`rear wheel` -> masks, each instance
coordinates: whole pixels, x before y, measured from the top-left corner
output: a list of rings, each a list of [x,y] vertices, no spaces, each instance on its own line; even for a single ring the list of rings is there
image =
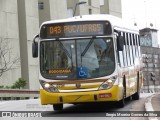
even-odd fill
[[[54,103],[53,108],[55,111],[59,111],[63,110],[63,104],[55,104]]]
[[[135,100],[139,100],[140,96],[139,81],[139,72],[137,75],[137,92],[136,93],[132,95],[132,99]]]
[[[130,97],[125,98],[125,100],[130,101],[132,100],[132,96],[128,96]]]

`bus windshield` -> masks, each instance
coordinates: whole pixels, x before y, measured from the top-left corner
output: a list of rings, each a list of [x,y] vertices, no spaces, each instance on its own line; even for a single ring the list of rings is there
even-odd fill
[[[115,69],[115,60],[114,53],[113,40],[110,36],[106,38],[91,38],[70,40],[66,40],[46,41],[42,41],[40,44],[40,68],[42,76],[49,79],[64,80],[64,79],[68,80],[85,79],[95,78],[102,77],[112,74]]]

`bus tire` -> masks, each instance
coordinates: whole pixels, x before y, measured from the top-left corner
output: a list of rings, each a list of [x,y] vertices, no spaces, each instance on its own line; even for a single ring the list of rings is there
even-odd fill
[[[54,104],[53,107],[54,111],[59,111],[63,110],[63,104]]]
[[[139,71],[137,74],[137,92],[136,93],[132,95],[132,99],[135,100],[139,100],[140,96],[139,81]]]
[[[118,109],[119,108],[123,108],[125,106],[125,102],[126,92],[126,81],[124,76],[123,85],[123,96],[122,100],[118,101],[117,104]]]

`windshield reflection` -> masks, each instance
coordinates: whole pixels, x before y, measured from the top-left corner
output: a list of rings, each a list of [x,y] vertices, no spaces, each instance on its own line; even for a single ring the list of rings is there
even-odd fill
[[[87,79],[101,77],[106,76],[112,74],[115,68],[115,64],[114,51],[113,42],[112,38],[97,38],[93,39],[80,39],[76,40],[56,41],[49,41],[41,42],[40,49],[40,61],[41,65],[40,67],[42,76],[49,79],[67,79],[71,80],[80,79]]]

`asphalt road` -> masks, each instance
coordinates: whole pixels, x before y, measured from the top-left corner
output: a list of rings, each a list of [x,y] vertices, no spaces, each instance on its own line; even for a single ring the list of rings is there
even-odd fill
[[[140,101],[142,101],[151,94],[141,94],[141,96],[140,100],[132,101],[126,101],[126,104],[124,108],[117,108],[114,103],[96,104],[85,104],[75,105],[65,104],[64,107],[63,111],[59,112],[57,112],[53,111],[53,109],[51,105],[46,105],[44,106],[40,105],[40,100],[38,99],[25,100],[13,101],[8,101],[0,102],[0,111],[23,111],[21,112],[29,111],[27,112],[37,111],[37,113],[39,113],[43,116],[45,116],[45,118],[29,118],[29,120],[49,120],[47,119],[56,120],[130,120],[130,117],[106,117],[106,114],[110,114],[116,112],[126,111],[130,111],[134,109],[133,108],[132,106],[136,104],[139,104]],[[0,117],[0,120],[5,120],[10,119],[8,120],[15,119],[13,120],[23,119],[19,117],[12,118]],[[142,111],[145,109],[141,108]],[[25,120],[26,118],[22,118]]]

